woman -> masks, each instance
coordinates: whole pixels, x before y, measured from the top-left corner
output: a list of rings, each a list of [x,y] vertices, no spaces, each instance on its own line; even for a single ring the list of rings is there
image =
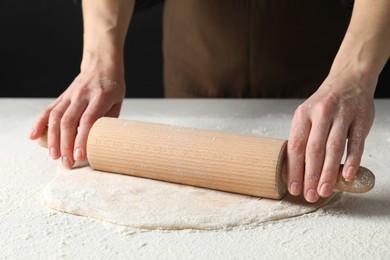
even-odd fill
[[[312,47],[317,50],[329,44],[326,40],[312,41],[320,44],[316,46],[304,45],[305,27],[317,29],[305,21],[315,21],[316,14],[309,11],[319,7],[315,4],[322,3],[325,7],[328,0],[315,2],[311,0],[292,1],[254,0],[239,1],[181,0],[167,0],[165,4],[164,27],[164,62],[165,92],[167,97],[292,97],[311,96],[298,107],[292,120],[287,152],[288,191],[295,196],[303,193],[307,201],[315,203],[320,197],[328,197],[332,194],[345,146],[348,146],[343,175],[347,180],[353,179],[360,164],[366,138],[374,118],[373,98],[378,77],[390,54],[390,0],[367,1],[355,0],[350,23],[328,73],[323,75],[326,58],[315,56],[317,52],[310,52]],[[71,168],[75,161],[86,159],[86,142],[89,131],[95,121],[102,116],[118,116],[125,93],[123,50],[125,37],[135,4],[134,0],[82,0],[84,22],[84,47],[80,73],[66,91],[40,115],[30,134],[31,139],[38,139],[48,125],[48,143],[50,156],[54,159],[62,158],[63,165]],[[320,75],[325,79],[318,83]],[[333,58],[330,51],[328,58]]]

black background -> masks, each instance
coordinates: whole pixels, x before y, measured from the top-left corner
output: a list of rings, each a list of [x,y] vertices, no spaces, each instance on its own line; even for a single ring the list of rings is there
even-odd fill
[[[81,8],[70,0],[1,0],[0,5],[0,97],[57,97],[71,83],[74,77],[78,74],[82,50],[82,21]],[[163,5],[159,4],[146,11],[138,12],[133,16],[126,42],[125,57],[127,92],[126,97],[163,97],[162,72],[162,52],[161,48],[162,30],[162,13]],[[375,97],[390,97],[390,65],[388,64],[382,73]]]
[[[0,96],[17,97],[55,97],[62,93],[78,73],[82,54],[82,20],[81,7],[70,0],[0,0],[0,27],[1,31],[0,50]],[[161,48],[162,30],[162,3],[146,11],[138,12],[134,15],[126,40],[125,57],[127,92],[128,97],[163,97],[162,76],[162,52]]]

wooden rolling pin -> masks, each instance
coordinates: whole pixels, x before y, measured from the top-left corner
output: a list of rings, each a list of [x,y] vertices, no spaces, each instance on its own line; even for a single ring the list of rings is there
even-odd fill
[[[204,130],[161,124],[111,118],[100,118],[93,126],[90,132],[87,143],[87,152],[88,160],[92,168],[103,171],[123,174],[213,189],[267,198],[280,199],[286,194],[287,190],[285,182],[286,176],[285,164],[286,148],[287,141],[278,139]],[[375,176],[366,168],[360,167],[356,178],[352,181],[345,181],[341,175],[342,167],[341,164],[339,177],[336,185],[336,189],[349,192],[367,192],[373,188],[375,181]],[[45,146],[46,137],[42,136],[41,145]]]

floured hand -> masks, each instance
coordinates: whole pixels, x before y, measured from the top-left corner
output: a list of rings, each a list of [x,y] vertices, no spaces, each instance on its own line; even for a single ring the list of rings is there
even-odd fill
[[[374,116],[373,93],[365,89],[346,76],[340,75],[332,79],[328,78],[318,90],[306,101],[298,107],[292,121],[287,151],[288,183],[289,192],[294,195],[298,195],[303,192],[307,201],[314,202],[320,197],[328,197],[332,194],[337,179],[339,167],[347,144],[347,154],[343,174],[344,179],[350,180],[354,178],[359,167],[363,152],[365,140],[373,122]]]

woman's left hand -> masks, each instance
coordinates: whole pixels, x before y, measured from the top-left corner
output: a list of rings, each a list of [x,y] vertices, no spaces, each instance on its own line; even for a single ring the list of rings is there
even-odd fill
[[[313,95],[297,108],[293,117],[287,149],[288,190],[293,195],[298,195],[303,192],[305,199],[310,202],[316,202],[320,197],[328,197],[332,194],[338,176],[340,164],[347,145],[347,153],[342,175],[345,179],[350,180],[354,178],[361,162],[365,141],[373,122],[374,116],[373,91],[376,85],[376,81],[366,84],[362,84],[362,80],[351,77],[346,73],[340,73],[336,76],[329,76]]]

